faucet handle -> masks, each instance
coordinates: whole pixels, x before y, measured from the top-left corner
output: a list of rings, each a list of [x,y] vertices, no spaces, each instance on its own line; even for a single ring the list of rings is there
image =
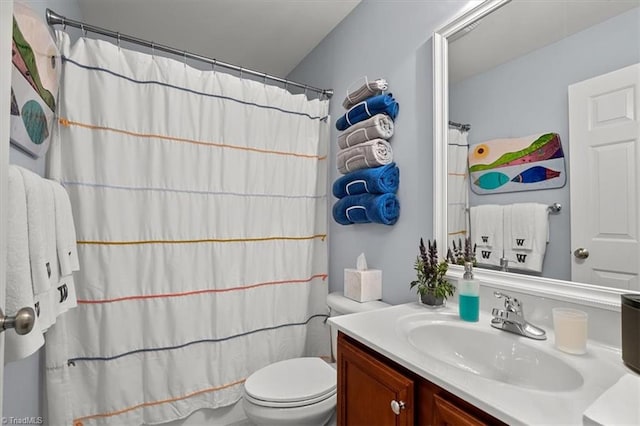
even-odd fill
[[[504,297],[505,301],[504,305],[506,309],[515,313],[521,313],[522,309],[521,302],[516,298],[508,295],[499,291],[495,291],[494,296],[499,299]]]

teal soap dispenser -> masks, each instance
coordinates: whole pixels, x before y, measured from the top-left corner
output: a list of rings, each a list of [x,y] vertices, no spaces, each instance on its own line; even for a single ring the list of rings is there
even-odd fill
[[[464,267],[464,274],[462,280],[460,280],[458,284],[459,304],[459,315],[462,320],[471,322],[475,322],[479,321],[479,281],[473,277],[473,262],[465,262]]]

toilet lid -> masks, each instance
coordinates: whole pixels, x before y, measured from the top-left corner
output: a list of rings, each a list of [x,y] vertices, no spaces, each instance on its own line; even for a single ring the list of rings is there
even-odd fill
[[[253,373],[245,382],[245,391],[249,396],[263,401],[280,402],[300,402],[318,398],[335,391],[337,386],[337,377],[336,370],[320,358],[294,358],[269,365]]]

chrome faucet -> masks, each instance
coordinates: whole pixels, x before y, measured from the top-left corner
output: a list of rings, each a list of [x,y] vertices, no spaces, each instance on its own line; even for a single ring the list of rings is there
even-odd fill
[[[499,299],[504,297],[504,309],[493,308],[492,313],[493,318],[490,325],[495,328],[524,336],[530,338],[538,340],[546,340],[546,332],[542,329],[533,325],[524,319],[522,304],[519,300],[515,298],[500,292],[494,292],[494,296]]]

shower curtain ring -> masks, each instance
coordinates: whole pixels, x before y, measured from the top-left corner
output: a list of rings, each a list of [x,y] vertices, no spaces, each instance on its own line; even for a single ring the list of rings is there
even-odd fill
[[[87,34],[87,31],[85,27],[84,28],[84,24],[81,24],[81,30],[83,34],[83,38],[86,38]]]
[[[216,69],[217,61],[216,59],[213,59],[212,68],[212,70],[215,74]]]
[[[187,61],[187,51],[185,50],[183,52],[184,62],[184,66],[186,69]]]
[[[120,46],[121,38],[119,31],[117,34],[117,44],[118,50],[120,50]]]
[[[66,31],[67,24],[66,23],[66,19],[63,17],[62,19],[63,31]]]
[[[263,84],[266,85],[267,83],[267,78],[268,76],[265,72],[263,75]]]
[[[288,82],[289,84],[288,80],[285,79],[284,84],[284,89],[287,90]]]
[[[306,83],[304,86],[304,93],[305,97],[307,94],[308,86]]]
[[[243,69],[244,68],[240,67],[239,74],[239,78],[242,79],[243,77]]]
[[[155,59],[155,44],[152,40],[151,45],[151,54],[153,59]]]

